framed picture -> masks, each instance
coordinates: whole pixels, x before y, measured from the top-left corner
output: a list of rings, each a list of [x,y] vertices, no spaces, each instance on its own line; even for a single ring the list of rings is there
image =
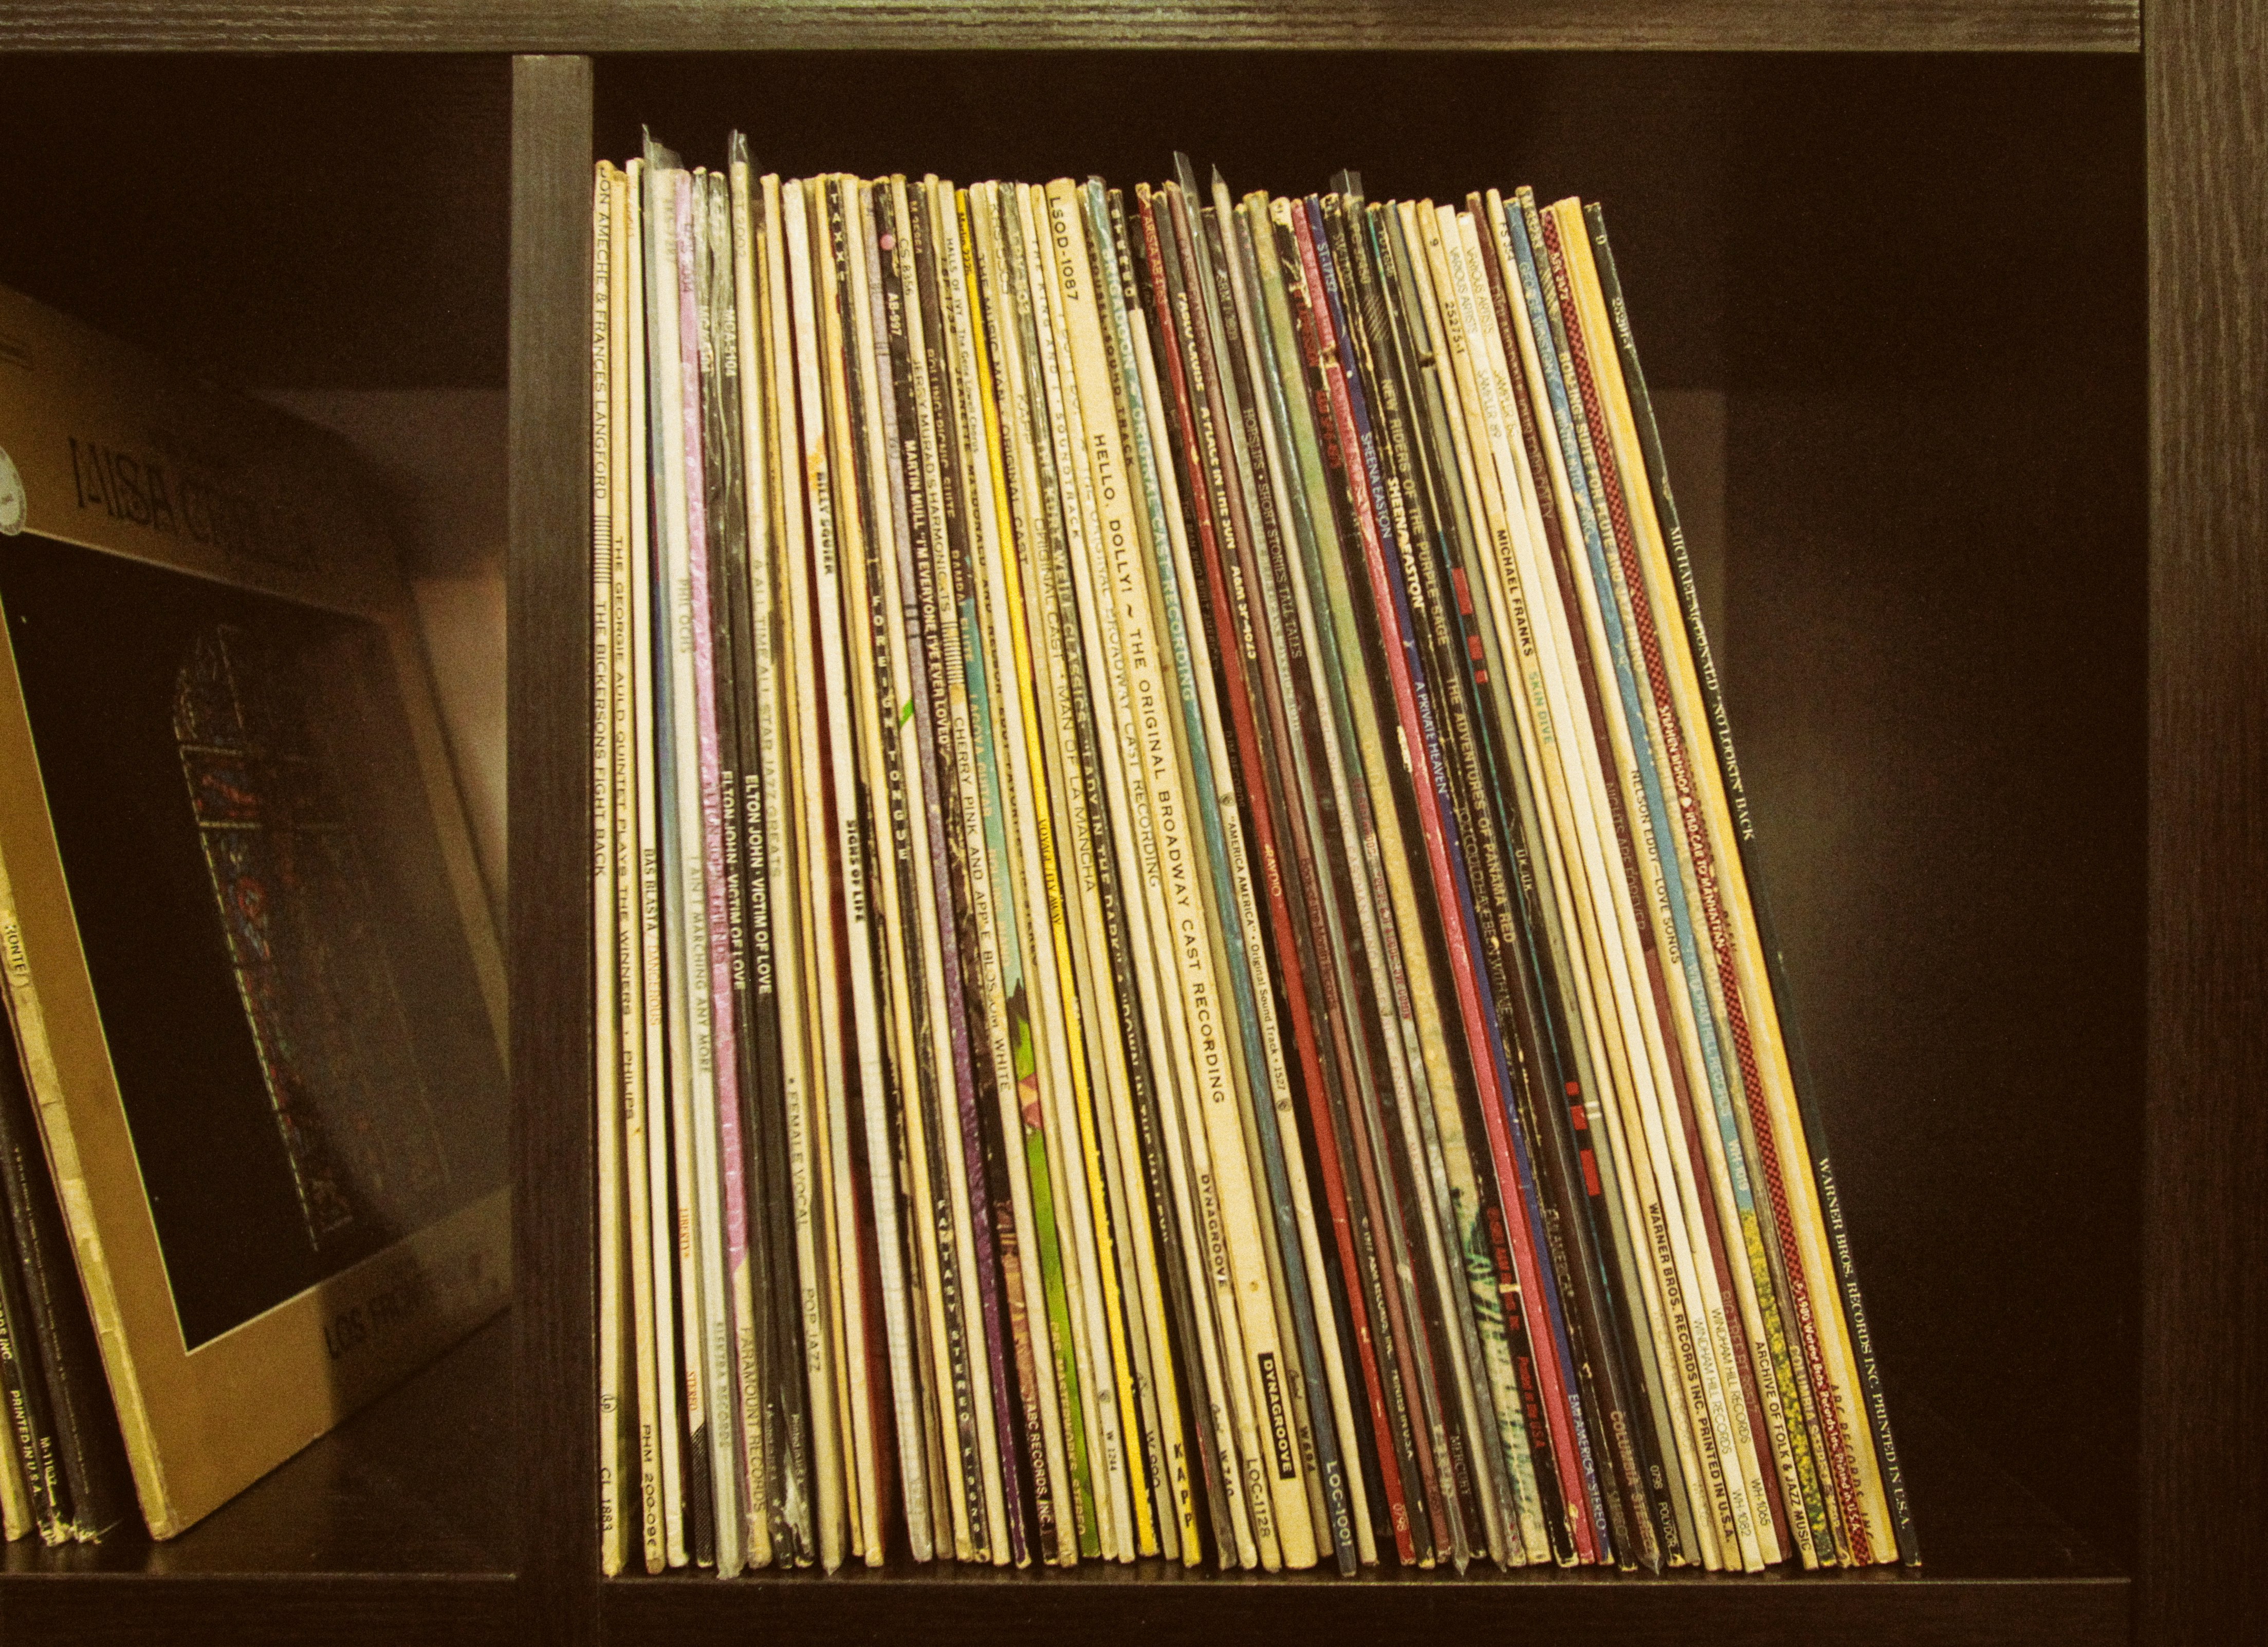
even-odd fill
[[[379,496],[344,445],[258,403],[195,381],[11,292],[0,290],[0,958],[18,1045],[145,1517],[155,1537],[175,1534],[503,1306],[511,1288],[504,975],[410,603]]]

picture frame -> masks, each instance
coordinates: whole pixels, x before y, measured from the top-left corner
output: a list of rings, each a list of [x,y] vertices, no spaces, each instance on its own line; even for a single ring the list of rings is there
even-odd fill
[[[511,1290],[504,975],[411,603],[378,490],[343,444],[270,408],[188,377],[11,291],[0,294],[0,968],[26,1074],[150,1533],[161,1540],[182,1530],[497,1312]]]

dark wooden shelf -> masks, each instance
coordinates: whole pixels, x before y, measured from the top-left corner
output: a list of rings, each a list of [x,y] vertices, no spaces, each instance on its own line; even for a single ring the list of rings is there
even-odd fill
[[[1164,1647],[1241,1637],[1323,1643],[1438,1636],[1447,1641],[1565,1638],[1586,1643],[1779,1641],[1898,1644],[1960,1639],[2056,1647],[2110,1647],[2129,1640],[2130,1582],[2077,1533],[1929,1407],[1901,1401],[1902,1437],[1923,1533],[1925,1567],[1829,1575],[1667,1576],[1475,1569],[1464,1576],[1381,1569],[1346,1580],[1334,1573],[1253,1575],[1191,1572],[1160,1561],[1034,1573],[902,1564],[835,1575],[767,1573],[725,1582],[705,1574],[624,1577],[600,1587],[607,1641],[647,1647],[748,1638],[882,1641],[916,1618],[932,1643],[990,1643],[1061,1630],[1086,1643]]]
[[[51,57],[0,54],[0,153],[10,167],[0,246],[0,283],[215,379],[255,388],[503,387],[508,288],[509,67],[497,57]],[[131,180],[132,210],[89,210],[88,180]],[[0,5],[0,46],[25,11]]]
[[[760,5],[718,0],[416,0],[379,7],[349,0],[193,0],[188,4],[105,4],[100,0],[26,0],[0,15],[0,48],[83,50],[417,50],[541,53],[665,50],[1021,48],[1104,47],[1416,49],[1962,50],[2137,51],[2139,41],[2139,0],[1421,0],[1395,5],[1375,0],[1191,0],[1132,8],[1092,0],[1061,4],[1053,0],[909,0],[882,7],[845,0],[774,0]]]
[[[1328,1644],[1418,1639],[1453,1643],[1553,1639],[1594,1647],[1658,1647],[1704,1640],[1714,1644],[1832,1642],[1839,1647],[1911,1647],[1912,1643],[1989,1642],[2007,1647],[2109,1647],[2128,1641],[2128,1585],[2122,1579],[2043,1581],[1810,1580],[1434,1579],[1283,1582],[1137,1572],[1088,1579],[936,1577],[768,1580],[742,1585],[696,1579],[610,1585],[601,1599],[608,1643],[679,1644],[820,1637],[836,1643],[896,1641],[917,1620],[924,1641],[948,1644],[1055,1640],[1166,1647],[1240,1640]]]
[[[2267,1201],[2268,565],[2257,543],[2268,483],[2264,0],[0,0],[0,278],[221,376],[261,387],[390,389],[510,386],[512,989],[519,1274],[517,1312],[173,1543],[0,1556],[0,1642],[727,1642],[1071,1637],[1086,1642],[1558,1639],[1576,1647],[1692,1641],[2208,1646],[2268,1636],[2261,1477],[2268,1468],[2268,1269],[2257,1256]],[[1797,828],[1783,932],[1838,1091],[1838,1156],[1922,1522],[1926,1568],[1859,1575],[1218,1577],[1154,1566],[1034,1575],[911,1570],[747,1579],[596,1577],[589,1026],[582,812],[587,781],[587,160],[652,117],[690,155],[745,121],[775,165],[912,165],[1103,166],[1210,112],[1237,181],[1288,187],[1315,174],[1308,148],[1422,168],[1484,142],[1535,180],[1613,201],[1667,386],[1726,396],[1733,621],[1727,645],[1746,761]],[[1062,82],[1017,97],[1003,48],[1079,55]],[[1095,92],[1190,82],[1112,125]],[[1346,98],[1329,53],[1369,55],[1374,98]],[[2042,654],[2074,691],[2010,700]],[[1872,901],[1845,897],[1844,857],[1874,866]],[[1905,811],[1836,776],[1864,763]],[[1789,620],[1810,649],[1756,645]]]
[[[515,274],[541,297],[515,298],[514,816],[578,817],[586,803],[585,701],[540,685],[587,669],[581,467],[559,445],[585,415],[588,340],[569,322],[567,273],[586,240],[588,155],[626,152],[646,118],[696,155],[739,122],[781,167],[940,165],[970,177],[1105,168],[1193,127],[1243,182],[1317,175],[1315,147],[1380,144],[1414,179],[1480,144],[1539,181],[1614,201],[1626,223],[1668,224],[1641,335],[1701,338],[1671,377],[1727,404],[1728,652],[1742,743],[1790,812],[1771,820],[1781,912],[1802,950],[1848,1202],[1917,1487],[1931,1563],[1918,1574],[1628,1579],[1605,1575],[1241,1578],[1145,1569],[1011,1575],[889,1568],[848,1577],[595,1579],[589,1523],[593,1386],[589,1268],[529,1276],[523,1293],[557,1448],[528,1482],[581,1536],[529,1553],[544,1629],[561,1641],[694,1642],[799,1632],[881,1640],[914,1621],[949,1640],[1049,1629],[1108,1641],[1558,1633],[1584,1646],[1669,1639],[2105,1643],[2130,1638],[2138,1216],[2145,882],[2142,585],[2147,547],[2142,79],[2128,64],[2068,58],[1546,56],[1368,60],[1256,52],[1219,62],[1083,53],[931,60],[878,50],[799,62],[786,54],[523,58],[515,75]],[[525,1178],[588,1180],[587,1042],[559,1033],[589,994],[578,855],[549,831],[514,840],[515,952],[544,959],[517,980]],[[588,1254],[586,1204],[523,1202],[529,1246]],[[1925,1416],[1929,1401],[2046,1502]],[[2115,1565],[2086,1555],[2073,1522],[2117,1552]],[[2021,841],[2031,853],[2028,880],[1995,850]],[[2011,984],[2015,953],[2035,957],[2029,993]],[[1395,87],[1366,103],[1333,77]],[[2007,1149],[2045,1165],[2011,1182]]]
[[[298,1454],[182,1535],[162,1544],[130,1533],[94,1546],[49,1549],[26,1540],[0,1548],[0,1642],[173,1641],[187,1635],[241,1642],[298,1641],[316,1632],[336,1643],[468,1642],[506,1639],[512,1605],[511,1560],[518,1533],[509,1486],[512,1461],[512,1325],[508,1315],[490,1323],[410,1380]]]

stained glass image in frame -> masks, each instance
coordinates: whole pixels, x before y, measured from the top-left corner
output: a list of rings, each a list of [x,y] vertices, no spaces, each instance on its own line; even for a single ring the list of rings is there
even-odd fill
[[[296,659],[238,624],[219,623],[193,636],[177,674],[173,720],[185,780],[246,1016],[311,1245],[317,1252],[352,1238],[374,1219],[394,1229],[417,1228],[438,1205],[449,1176],[431,1097],[410,1050],[411,1033],[377,936],[370,886],[353,825],[340,804]]]
[[[193,1349],[505,1182],[504,1075],[442,863],[383,633],[372,623],[26,535],[0,541],[0,589],[63,865],[185,1347]]]

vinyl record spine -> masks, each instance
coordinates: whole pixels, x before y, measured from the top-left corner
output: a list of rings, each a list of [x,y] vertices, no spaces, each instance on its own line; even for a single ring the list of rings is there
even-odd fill
[[[619,1092],[622,1027],[617,958],[622,936],[615,918],[615,650],[614,559],[617,550],[614,520],[614,283],[617,276],[611,163],[600,162],[593,179],[592,359],[593,606],[593,955],[596,1180],[597,1301],[599,1525],[601,1570],[608,1577],[621,1571],[626,1558],[623,1358],[623,1195]]]
[[[1783,960],[1773,932],[1735,754],[1653,411],[1601,210],[1594,205],[1586,213],[1603,302],[1609,315],[1659,526],[1660,555],[1669,570],[1652,579],[1654,598],[1678,610],[1686,647],[1684,690],[1693,703],[1685,735],[1697,744],[1705,727],[1716,756],[1715,770],[1697,761],[1703,784],[1718,776],[1724,795],[1713,802],[1712,818],[1721,815],[1731,827],[1741,865],[1737,881],[1728,864],[1723,867],[1737,912],[1739,892],[1747,893],[1754,931],[1745,952],[1759,958],[1779,1036],[1820,1202],[1864,1395],[1866,1415],[1895,1521],[1899,1557],[1908,1565],[1919,1565],[1918,1547],[1849,1247],[1820,1114],[1790,1010]],[[1778,1136],[1769,1120],[1757,1134],[1760,1149]],[[1792,1290],[1799,1271],[1791,1254],[1789,1274]],[[1784,1232],[1782,1241],[1794,1246],[1793,1230]]]

